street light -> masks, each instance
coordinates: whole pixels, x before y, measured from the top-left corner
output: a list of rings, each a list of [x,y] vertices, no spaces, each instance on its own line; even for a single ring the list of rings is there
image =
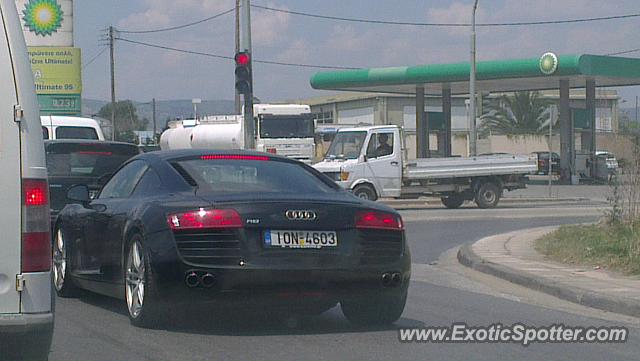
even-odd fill
[[[475,0],[472,12],[472,22],[471,45],[471,49],[470,56],[471,54],[470,71],[470,81],[469,85],[470,89],[469,93],[469,102],[470,106],[469,111],[470,133],[470,155],[474,157],[477,153],[477,142],[476,119],[476,32],[475,28],[476,22],[476,13],[478,0]]]

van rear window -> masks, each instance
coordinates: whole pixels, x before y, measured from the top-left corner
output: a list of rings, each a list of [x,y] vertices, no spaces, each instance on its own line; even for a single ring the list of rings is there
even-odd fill
[[[52,143],[45,146],[48,171],[50,177],[88,177],[99,178],[107,174],[110,174],[117,170],[122,164],[132,157],[137,156],[140,152],[136,145],[99,143],[93,144],[69,143]]]
[[[77,127],[65,126],[61,126],[56,128],[56,139],[86,139],[99,140],[98,135],[95,129],[90,127]]]

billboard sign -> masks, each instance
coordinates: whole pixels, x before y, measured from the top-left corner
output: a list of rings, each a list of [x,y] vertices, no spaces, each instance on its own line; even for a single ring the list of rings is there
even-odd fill
[[[74,46],[73,35],[73,0],[16,0],[17,9],[22,23],[27,45],[32,46],[51,46],[70,47]]]

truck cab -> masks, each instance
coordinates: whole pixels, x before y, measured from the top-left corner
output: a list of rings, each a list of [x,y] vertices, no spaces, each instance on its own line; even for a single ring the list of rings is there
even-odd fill
[[[324,160],[314,165],[316,169],[326,174],[344,188],[353,190],[359,188],[358,197],[374,200],[379,197],[397,197],[401,196],[404,152],[405,154],[404,137],[401,130],[398,126],[368,126],[370,127],[343,128],[338,131],[325,156]]]
[[[400,127],[393,125],[340,128],[322,162],[314,164],[315,168],[358,197],[370,200],[381,198],[416,198],[422,196],[431,196],[440,197],[444,205],[449,208],[458,208],[468,201],[474,201],[481,208],[491,208],[496,207],[504,191],[509,191],[526,187],[527,175],[534,173],[537,169],[536,159],[528,156],[508,154],[498,154],[486,156],[431,158],[408,160],[404,139],[404,132]]]
[[[256,123],[256,150],[277,154],[301,161],[305,163],[311,163],[315,155],[314,131],[315,127],[313,116],[308,105],[288,104],[254,104],[254,116]]]

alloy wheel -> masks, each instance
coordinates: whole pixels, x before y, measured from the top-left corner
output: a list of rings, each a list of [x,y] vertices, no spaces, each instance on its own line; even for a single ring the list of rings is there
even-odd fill
[[[131,317],[136,318],[141,314],[144,304],[145,288],[145,262],[141,244],[136,240],[131,246],[127,260],[126,274],[125,276],[126,298],[129,314],[130,312]]]

